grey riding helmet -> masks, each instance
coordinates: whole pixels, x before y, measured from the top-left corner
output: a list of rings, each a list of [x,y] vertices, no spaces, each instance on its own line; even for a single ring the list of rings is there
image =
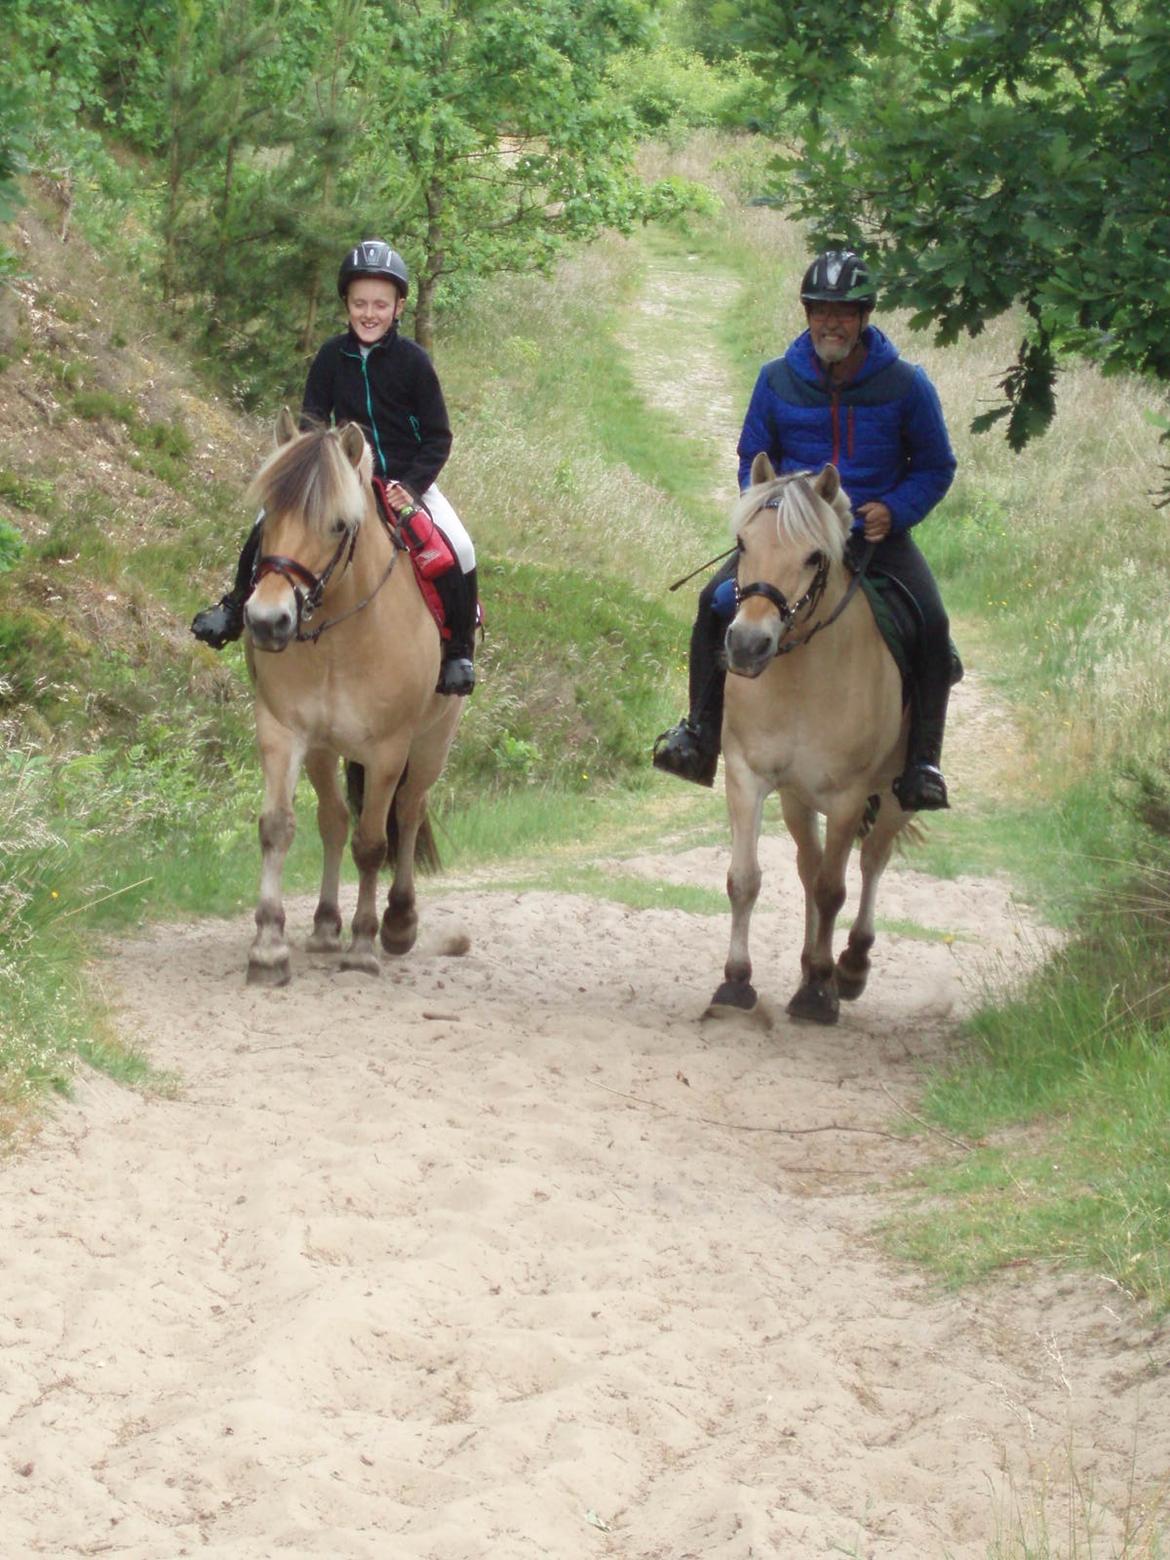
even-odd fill
[[[876,301],[876,291],[865,263],[853,250],[826,250],[816,257],[806,271],[801,286],[800,296],[803,303],[820,302],[834,302],[856,304],[865,309],[872,309]]]
[[[340,267],[338,277],[338,294],[344,301],[349,284],[358,277],[375,277],[392,281],[400,290],[403,297],[407,296],[409,289],[409,276],[405,260],[399,253],[380,239],[370,239],[360,243],[348,252]]]

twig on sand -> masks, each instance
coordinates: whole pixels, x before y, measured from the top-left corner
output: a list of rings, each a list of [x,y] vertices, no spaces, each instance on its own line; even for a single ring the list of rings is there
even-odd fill
[[[800,1136],[828,1132],[854,1133],[881,1137],[904,1142],[900,1135],[873,1128],[835,1123],[829,1123],[814,1127],[794,1128],[781,1125],[763,1125],[740,1123],[703,1116],[697,1116],[672,1111],[667,1107],[641,1097],[618,1090],[592,1079],[584,1080],[607,1092],[645,1107],[654,1109],[674,1117],[736,1131],[774,1133],[778,1135]]]

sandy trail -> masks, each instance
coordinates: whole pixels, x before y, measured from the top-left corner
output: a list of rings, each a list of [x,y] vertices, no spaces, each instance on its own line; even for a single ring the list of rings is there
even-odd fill
[[[1016,1273],[985,1289],[944,1297],[882,1255],[874,1229],[896,1207],[898,1175],[953,1144],[895,1135],[921,1074],[988,983],[1010,978],[1045,942],[1000,881],[935,882],[903,865],[888,874],[878,913],[904,935],[880,934],[871,988],[832,1031],[794,1026],[782,1014],[796,976],[800,909],[790,849],[771,820],[754,942],[757,982],[776,1021],[700,1020],[726,953],[726,920],[469,882],[426,887],[420,947],[374,982],[297,951],[291,987],[262,993],[243,984],[250,918],[160,928],[117,949],[99,971],[128,1033],[183,1080],[175,1099],[145,1099],[88,1076],[26,1156],[1,1165],[0,1556],[307,1556],[490,1560],[738,1560],[844,1554],[884,1560],[1024,1554],[1012,1540],[1048,1533],[1048,1554],[1136,1555],[1135,1525],[1166,1496],[1170,1416],[1164,1385],[1170,1342],[1104,1280]],[[972,675],[956,692],[951,766],[957,805],[975,776],[991,777],[1003,738]],[[650,853],[620,869],[722,890],[726,852],[705,846]],[[311,904],[290,905],[289,930],[308,931]],[[652,274],[646,294],[659,309],[672,284]],[[462,959],[440,952],[460,932],[472,940]]]
[[[1060,1511],[1072,1470],[1091,1491],[1097,1532],[1112,1542],[1170,1464],[1170,1412],[1153,1379],[1167,1354],[1116,1290],[1095,1279],[1018,1279],[960,1297],[942,1297],[880,1255],[872,1230],[892,1206],[889,1180],[940,1146],[891,1136],[895,1118],[956,1013],[1036,944],[1000,882],[937,883],[903,867],[890,875],[882,916],[955,935],[953,943],[886,935],[871,989],[833,1031],[793,1026],[781,1013],[795,969],[799,898],[787,843],[771,838],[757,939],[759,984],[780,1014],[769,1031],[748,1019],[699,1020],[725,951],[723,920],[544,893],[518,895],[483,884],[428,894],[421,947],[374,982],[299,953],[291,987],[262,993],[243,985],[248,920],[162,928],[121,948],[103,972],[129,1031],[186,1081],[179,1098],[144,1100],[91,1077],[28,1156],[2,1168],[6,1301],[1,1319],[4,1555],[530,1557],[981,1556],[1045,1484]],[[623,871],[719,887],[724,853],[708,847],[623,863]],[[462,959],[437,951],[459,931],[473,940]],[[310,903],[289,915],[307,929]]]

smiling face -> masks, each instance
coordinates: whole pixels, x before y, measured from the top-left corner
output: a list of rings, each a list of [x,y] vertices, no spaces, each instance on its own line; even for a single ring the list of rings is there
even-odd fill
[[[362,345],[372,345],[384,336],[401,314],[405,301],[394,283],[383,278],[369,277],[358,277],[349,285],[346,295],[346,307],[350,325]]]
[[[828,368],[846,361],[858,346],[862,332],[868,321],[870,311],[857,304],[833,302],[814,302],[806,304],[806,316],[814,350],[819,360]]]

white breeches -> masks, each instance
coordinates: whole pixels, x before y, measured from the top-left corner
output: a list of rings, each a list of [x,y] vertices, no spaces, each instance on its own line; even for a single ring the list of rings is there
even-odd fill
[[[474,545],[465,527],[451,504],[436,485],[432,484],[421,496],[424,505],[434,521],[447,538],[463,572],[467,573],[477,565]]]

